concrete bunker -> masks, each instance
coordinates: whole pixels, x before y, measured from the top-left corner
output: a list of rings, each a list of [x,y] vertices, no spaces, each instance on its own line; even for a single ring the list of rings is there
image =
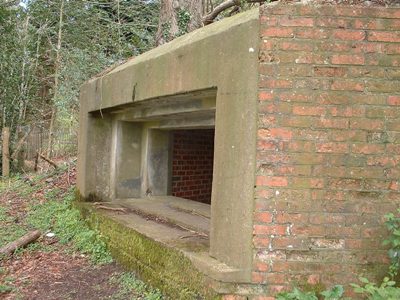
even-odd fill
[[[175,238],[165,241],[166,234],[153,239],[162,239],[164,244],[178,248],[206,277],[222,282],[247,282],[251,281],[252,243],[252,220],[256,138],[258,46],[258,11],[254,10],[219,26],[211,26],[212,30],[201,30],[139,56],[84,85],[81,90],[81,105],[79,150],[79,192],[84,199],[95,197],[111,205],[127,207],[133,212],[155,219],[162,219],[177,226],[199,234],[184,239],[184,249],[179,249],[183,239]],[[204,192],[201,199],[178,190],[179,182],[172,167],[174,158],[174,139],[188,134],[193,137],[213,139],[209,146],[207,161],[202,161],[208,169],[201,170],[207,175],[201,182],[184,188],[201,186],[199,192]],[[239,45],[240,53],[236,51],[225,52],[224,43]],[[154,231],[144,232],[137,229],[142,225],[132,224],[132,228],[151,238]],[[212,173],[211,200],[210,195],[210,172]],[[225,74],[234,74],[235,79],[229,78]],[[209,167],[212,155],[212,171]],[[214,46],[219,45],[220,51]]]
[[[327,286],[356,282],[359,275],[374,279],[382,275],[388,264],[386,253],[380,243],[384,235],[383,214],[396,211],[400,200],[399,165],[400,83],[398,75],[399,39],[395,32],[399,28],[400,8],[274,3],[221,21],[193,32],[135,58],[84,84],[81,89],[81,101],[78,170],[78,189],[81,199],[103,201],[109,206],[127,209],[126,214],[101,211],[87,201],[79,204],[91,223],[109,237],[110,248],[118,259],[176,299],[213,299],[218,295],[239,295],[245,299],[261,299],[300,283]],[[211,177],[210,161],[212,157],[211,205],[209,203],[210,183],[196,181],[193,174],[180,173],[174,166],[185,165],[186,161],[180,161],[178,139],[185,145],[187,136],[193,141],[208,141],[203,158],[187,155],[188,161],[202,161],[196,168]],[[183,148],[190,153],[192,147],[189,142]]]

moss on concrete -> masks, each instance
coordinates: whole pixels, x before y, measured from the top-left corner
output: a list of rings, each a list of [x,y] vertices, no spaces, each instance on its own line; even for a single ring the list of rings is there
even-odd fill
[[[97,229],[103,235],[107,238],[109,249],[115,259],[129,270],[135,271],[140,277],[151,285],[158,288],[164,293],[173,299],[191,300],[194,299],[220,299],[220,297],[211,287],[213,282],[195,269],[189,259],[184,256],[179,250],[171,248],[156,241],[152,240],[130,228],[122,224],[103,213],[96,210],[89,204],[81,201],[75,203],[90,226]],[[82,200],[82,197],[77,198]]]

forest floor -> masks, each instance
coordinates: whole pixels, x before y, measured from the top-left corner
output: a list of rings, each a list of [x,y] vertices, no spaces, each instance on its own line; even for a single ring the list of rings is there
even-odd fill
[[[80,218],[79,213],[73,206],[75,179],[76,174],[74,166],[69,166],[47,174],[27,174],[0,181],[0,248],[30,231],[36,229],[41,230],[42,236],[35,242],[30,244],[24,249],[19,249],[10,257],[0,257],[0,299],[36,299],[40,300],[73,299],[85,300],[98,299],[136,299],[157,300],[164,299],[159,291],[152,289],[136,278],[133,273],[126,272],[112,260],[105,243],[96,231],[90,230]]]

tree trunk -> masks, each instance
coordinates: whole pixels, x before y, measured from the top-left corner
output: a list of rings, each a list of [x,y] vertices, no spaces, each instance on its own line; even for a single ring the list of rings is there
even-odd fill
[[[158,30],[156,36],[156,42],[157,46],[170,41],[179,36],[192,31],[202,26],[203,0],[161,0],[161,5]]]
[[[64,4],[64,0],[61,0],[61,3],[59,15],[59,22],[58,35],[56,53],[55,69],[54,82],[54,93],[53,100],[57,100],[59,85],[59,80],[61,64],[61,57],[62,35],[63,24]],[[54,132],[55,122],[57,114],[57,109],[56,104],[54,101],[52,111],[50,123],[49,133],[48,150],[47,155],[50,159],[52,157],[53,143]]]
[[[10,129],[7,127],[3,127],[2,134],[2,176],[7,178],[10,174],[10,155],[9,151],[10,145],[9,143],[10,139]]]

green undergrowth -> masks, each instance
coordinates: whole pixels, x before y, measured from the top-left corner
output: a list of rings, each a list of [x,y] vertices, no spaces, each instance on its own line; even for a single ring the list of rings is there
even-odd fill
[[[74,198],[74,191],[72,188],[60,197],[60,193],[56,190],[51,191],[46,195],[47,201],[42,204],[34,204],[31,208],[26,221],[33,227],[45,232],[52,232],[61,244],[70,244],[72,249],[88,255],[94,263],[102,264],[111,262],[112,258],[108,250],[104,240],[99,233],[89,228],[81,218],[79,211],[72,206]]]
[[[1,223],[0,230],[0,247],[5,245],[24,235],[27,231],[26,229],[15,222],[15,218],[12,217],[7,214],[8,210],[4,207],[0,207],[0,225]]]
[[[13,207],[6,202],[1,202],[0,211],[0,246],[4,245],[22,236],[30,230],[39,229],[43,235],[51,232],[55,234],[55,237],[60,244],[68,245],[68,251],[78,251],[89,256],[93,263],[102,264],[111,262],[112,258],[107,248],[104,240],[99,233],[89,228],[81,218],[79,211],[73,207],[72,203],[74,199],[74,188],[65,190],[55,187],[49,188],[48,178],[52,182],[57,180],[57,178],[64,170],[59,171],[44,175],[33,175],[29,177],[17,176],[0,182],[0,193],[6,196],[18,197],[27,203],[25,215],[19,219],[7,212]],[[43,243],[31,243],[26,250],[37,250],[48,251],[53,248]],[[44,195],[44,199],[35,197],[35,192],[42,192]],[[25,250],[26,249],[18,249],[17,255]]]
[[[291,292],[279,293],[276,299],[279,300],[317,300],[321,299],[326,300],[334,300],[345,299],[343,298],[342,298],[344,291],[343,287],[339,285],[332,287],[332,289],[323,291],[319,293],[317,293],[313,291],[302,291],[296,288]]]
[[[160,291],[155,289],[151,288],[141,281],[136,278],[134,274],[127,272],[120,274],[111,277],[110,282],[114,284],[118,284],[119,290],[117,293],[113,295],[112,299],[115,300],[160,300],[164,299]]]
[[[27,251],[64,251],[85,254],[93,264],[107,264],[113,261],[105,238],[96,230],[91,229],[81,217],[81,213],[73,204],[75,197],[75,187],[67,189],[58,187],[59,177],[65,170],[61,169],[51,174],[22,176],[17,176],[4,180],[0,180],[0,247],[21,237],[29,231],[37,229],[42,232],[42,239],[47,239],[46,234],[53,233],[58,243],[65,246],[61,248],[55,244],[49,245],[40,241],[32,243],[23,249],[17,249],[13,256],[23,255]],[[151,288],[135,277],[134,273],[117,273],[109,280],[118,287],[117,292],[110,298],[116,300],[128,299],[137,300],[158,300],[165,299],[159,291]],[[10,292],[18,292],[12,284],[13,278],[11,274],[0,282],[0,297]],[[11,213],[13,209],[13,202],[24,203],[26,208],[17,213]],[[0,276],[6,271],[0,267]]]

